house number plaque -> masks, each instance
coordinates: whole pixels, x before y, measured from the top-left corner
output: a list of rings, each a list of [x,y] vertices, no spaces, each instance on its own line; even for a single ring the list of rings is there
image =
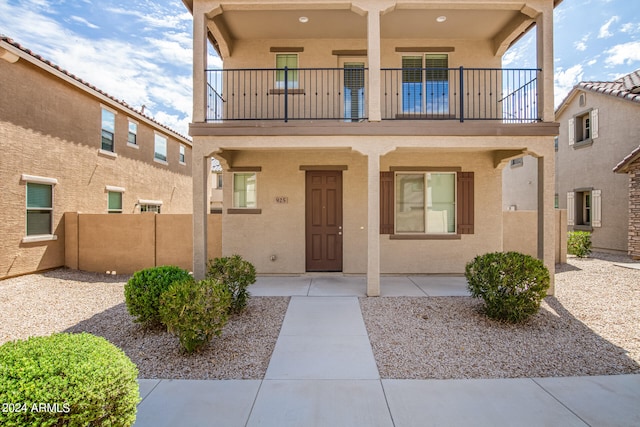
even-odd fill
[[[276,196],[275,198],[275,202],[279,204],[287,204],[288,202],[288,197],[286,196]]]

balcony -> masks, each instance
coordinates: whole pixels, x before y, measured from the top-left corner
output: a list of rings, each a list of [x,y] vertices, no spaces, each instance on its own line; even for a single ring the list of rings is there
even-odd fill
[[[345,66],[344,68],[248,69],[207,70],[208,83],[207,104],[207,123],[250,120],[259,121],[327,120],[349,122],[367,121],[367,95],[369,88],[369,69]],[[495,121],[502,123],[530,123],[540,121],[537,81],[541,70],[537,69],[458,68],[382,68],[380,78],[380,112],[383,120],[453,120],[461,122],[475,120]]]

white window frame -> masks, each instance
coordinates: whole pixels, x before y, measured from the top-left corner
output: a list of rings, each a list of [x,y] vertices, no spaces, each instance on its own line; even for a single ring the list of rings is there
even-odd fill
[[[232,172],[232,209],[258,209],[258,176],[257,172]],[[255,179],[255,187],[254,196],[255,200],[253,205],[249,206],[247,202],[247,197],[245,194],[245,206],[238,206],[236,198],[236,175],[253,175]]]
[[[184,144],[179,144],[179,163],[182,165],[186,165],[186,148]]]
[[[123,193],[125,192],[125,188],[116,186],[112,186],[108,185],[105,187],[105,191],[107,194],[107,213],[123,213],[123,209],[124,203]],[[111,209],[109,205],[109,199],[110,193],[120,193],[121,195],[121,205],[120,209]]]
[[[394,233],[398,235],[457,235],[457,209],[458,203],[457,172],[453,171],[403,171],[394,173]],[[397,188],[398,176],[403,175],[423,175],[423,194],[425,206],[424,207],[424,231],[412,232],[398,230],[398,213],[397,204],[398,193]],[[453,176],[454,189],[453,222],[453,231],[436,232],[428,231],[429,227],[428,208],[430,204],[428,189],[428,179],[430,174],[445,174]]]
[[[599,111],[596,107],[577,114],[568,120],[568,129],[569,145],[575,148],[591,145],[595,139],[599,138]],[[588,133],[588,137],[584,137],[586,133]]]
[[[149,212],[153,212],[159,214],[161,213],[161,208],[164,202],[160,200],[155,200],[139,199],[138,204],[140,207],[140,213]]]
[[[55,195],[54,187],[58,184],[58,179],[52,178],[25,174],[21,174],[21,179],[25,184],[25,228],[24,230],[25,236],[22,240],[22,243],[28,243],[57,240],[57,236],[53,234],[54,226],[54,217]],[[51,208],[37,208],[37,210],[45,210],[51,212],[51,223],[49,227],[50,233],[46,234],[33,234],[31,235],[27,234],[27,215],[30,210],[36,210],[36,208],[28,208],[28,184],[34,184],[47,185],[51,187]]]
[[[163,164],[168,165],[168,138],[163,134],[154,131],[154,161]],[[164,140],[164,153],[161,153],[158,150],[158,139],[160,138]],[[164,154],[164,160],[162,157],[158,157],[158,155],[162,156]]]
[[[137,140],[138,134],[138,122],[134,120],[130,119],[128,119],[127,138],[127,145],[130,147],[138,149],[139,147]],[[132,133],[134,136],[134,141],[136,142],[131,142],[129,138]],[[131,132],[131,125],[135,126],[135,132]]]
[[[101,135],[99,152],[106,154],[115,154],[115,143],[116,121],[117,111],[113,110],[113,109],[101,104],[100,125],[101,123]],[[102,133],[105,131],[111,133],[112,143],[112,150],[108,150],[103,147],[102,137]],[[113,114],[113,131],[105,129],[103,116],[105,111]]]

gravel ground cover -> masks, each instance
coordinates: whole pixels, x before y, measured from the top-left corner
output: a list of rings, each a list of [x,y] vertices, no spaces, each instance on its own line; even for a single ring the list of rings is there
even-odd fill
[[[85,331],[104,337],[124,351],[139,368],[139,378],[204,379],[263,379],[288,305],[289,298],[271,297],[250,298],[246,309],[242,314],[231,317],[220,337],[215,337],[209,345],[199,353],[188,355],[181,351],[177,337],[169,334],[161,328],[149,329],[133,322],[133,318],[128,314],[124,300],[124,286],[129,276],[113,276],[61,269],[41,274],[36,274],[0,281],[0,344],[12,340],[64,331],[71,332]]]
[[[418,379],[535,377],[640,373],[640,271],[615,266],[613,262],[629,262],[626,257],[600,254],[588,259],[571,258],[556,271],[556,295],[545,299],[540,313],[523,325],[509,325],[486,319],[480,312],[481,302],[467,297],[395,298],[361,298],[360,303],[381,377]],[[290,298],[274,297],[253,297],[243,314],[231,318],[221,337],[216,337],[204,351],[189,356],[181,352],[177,338],[159,329],[146,329],[133,322],[126,310],[123,288],[129,276],[113,276],[61,269],[0,281],[0,342],[63,331],[87,331],[104,337],[122,349],[138,365],[141,378],[210,379],[260,379],[264,377]]]
[[[540,312],[523,325],[510,325],[490,320],[480,313],[481,301],[466,297],[401,298],[361,298],[360,303],[381,377],[423,379],[542,377],[600,375],[640,373],[640,270],[626,269],[614,265],[614,261],[629,262],[628,258],[605,254],[596,254],[590,259],[569,258],[568,263],[558,267],[556,274],[556,296],[545,298]]]

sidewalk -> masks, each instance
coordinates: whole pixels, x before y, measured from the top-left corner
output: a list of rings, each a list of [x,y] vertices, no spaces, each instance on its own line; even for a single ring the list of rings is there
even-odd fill
[[[538,426],[547,425],[578,426],[640,426],[640,375],[560,378],[453,380],[404,380],[380,379],[358,303],[358,296],[364,296],[366,287],[364,277],[320,276],[311,277],[260,277],[250,292],[255,296],[292,296],[265,378],[261,380],[196,381],[192,380],[139,380],[142,400],[138,408],[136,427],[159,426],[433,426]],[[389,296],[420,296],[467,295],[463,277],[412,276],[412,277],[382,277],[381,294]]]

